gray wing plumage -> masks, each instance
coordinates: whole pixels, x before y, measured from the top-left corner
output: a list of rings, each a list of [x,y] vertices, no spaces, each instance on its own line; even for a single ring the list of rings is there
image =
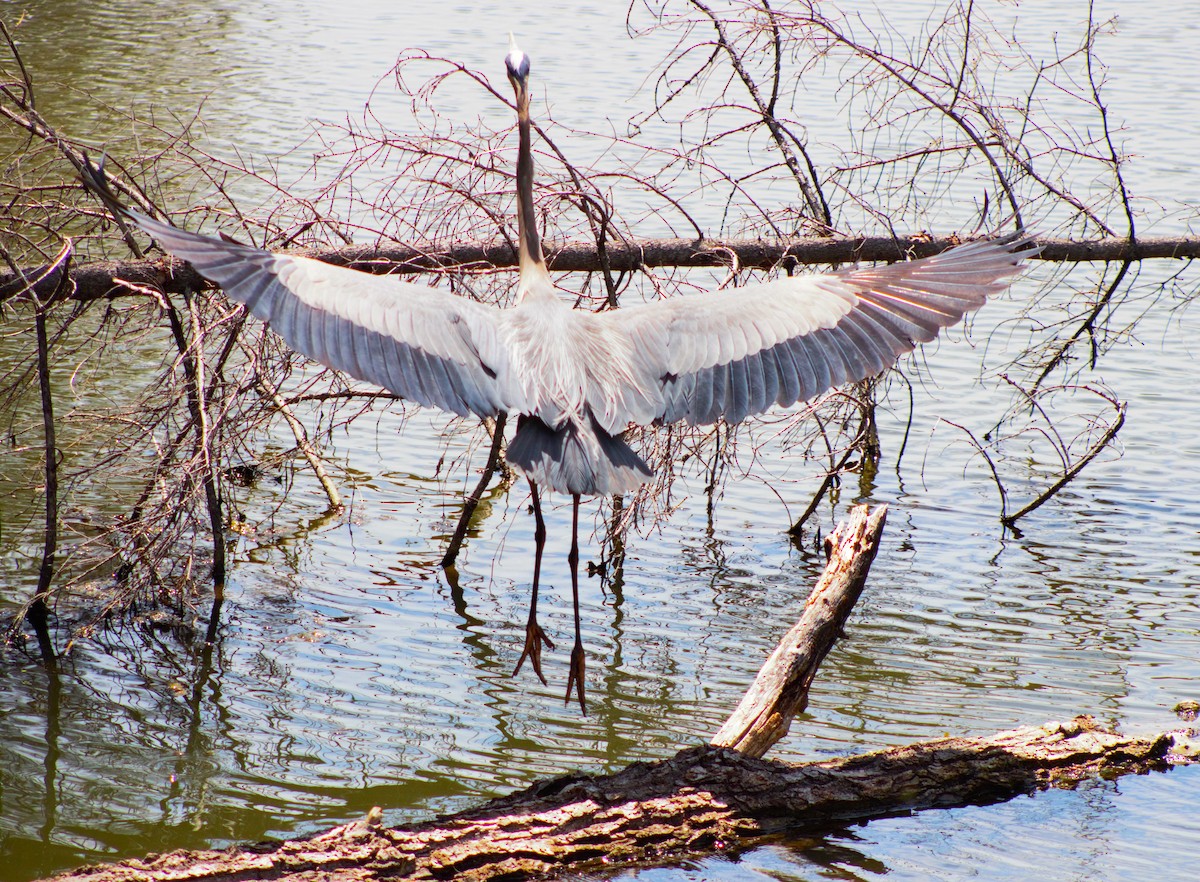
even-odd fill
[[[137,224],[268,323],[296,351],[421,404],[463,415],[491,416],[505,410],[543,415],[586,406],[601,429],[614,436],[631,423],[740,421],[750,415],[812,398],[834,386],[875,375],[1004,289],[1033,250],[1021,234],[972,243],[921,260],[786,278],[723,292],[684,297],[597,314],[575,312],[552,300],[503,311],[435,289],[188,233],[138,214],[130,215]],[[549,334],[556,307],[562,311],[560,334]],[[529,310],[539,310],[525,336],[519,332]]]
[[[229,297],[245,304],[253,314],[267,322],[295,351],[415,402],[462,415],[492,416],[521,404],[521,391],[509,371],[508,354],[498,336],[496,309],[437,289],[325,264],[308,258],[274,254],[255,248],[190,233],[132,212],[132,219],[173,254],[191,263],[202,275],[220,285]]]
[[[934,257],[880,266],[793,277],[718,293],[690,296],[633,307],[605,314],[607,320],[621,324],[631,341],[633,368],[644,388],[661,391],[645,398],[652,413],[628,413],[631,420],[709,424],[722,417],[733,424],[776,405],[787,406],[813,397],[838,384],[865,379],[890,367],[895,360],[984,304],[988,296],[1002,292],[1034,249],[1020,250],[1029,240],[1019,234],[959,246]]]

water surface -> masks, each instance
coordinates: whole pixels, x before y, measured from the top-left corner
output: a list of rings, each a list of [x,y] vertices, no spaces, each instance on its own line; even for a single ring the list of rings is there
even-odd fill
[[[324,521],[321,491],[303,472],[244,492],[241,503],[258,532],[239,543],[219,643],[186,653],[172,637],[116,628],[76,647],[58,678],[10,653],[0,675],[0,853],[13,880],[95,860],[313,832],[382,806],[390,824],[464,807],[560,771],[614,769],[704,741],[717,729],[802,604],[823,562],[811,542],[797,548],[783,533],[818,484],[821,464],[800,460],[773,418],[739,441],[741,475],[726,484],[710,520],[702,473],[685,471],[672,494],[679,507],[656,528],[631,535],[619,580],[583,582],[590,715],[562,702],[571,624],[566,560],[569,506],[551,501],[543,624],[559,645],[545,657],[550,686],[510,674],[521,644],[533,541],[526,488],[490,495],[452,581],[438,565],[464,489],[472,486],[484,451],[478,431],[427,412],[397,409],[359,422],[327,451],[351,506],[347,517]],[[848,635],[823,666],[807,712],[771,755],[785,760],[840,755],[947,734],[978,734],[1086,713],[1135,733],[1179,726],[1172,706],[1196,695],[1200,668],[1200,509],[1195,478],[1200,461],[1194,311],[1157,309],[1094,373],[1130,404],[1120,443],[1023,524],[1020,537],[999,529],[996,486],[949,419],[984,433],[1011,403],[1010,390],[982,373],[1022,340],[1019,313],[1050,269],[1041,270],[905,368],[917,394],[911,428],[907,388],[893,379],[882,392],[879,416],[884,461],[872,484],[843,487],[839,508],[820,511],[824,531],[856,500],[891,506],[885,541]],[[623,20],[582,3],[547,17],[538,5],[340,3],[332,19],[325,3],[217,3],[191,8],[147,0],[134,4],[23,3],[33,17],[20,33],[27,63],[41,74],[43,112],[101,140],[109,117],[85,110],[78,89],[115,105],[191,109],[203,98],[209,149],[278,163],[283,178],[309,187],[311,121],[355,113],[405,45],[455,57],[501,81],[505,32],[515,29],[535,61],[539,97],[565,126],[616,126],[673,36],[627,37]],[[816,840],[780,841],[740,857],[641,872],[646,878],[903,878],[1184,879],[1194,875],[1196,771],[1186,770],[979,807],[890,819]],[[1164,3],[1143,3],[1106,43],[1112,106],[1126,149],[1139,155],[1128,173],[1159,233],[1179,229],[1200,188],[1196,170],[1179,160],[1200,146],[1196,87],[1189,72],[1197,30]],[[1009,489],[1022,502],[1042,486],[1057,463],[1035,438]],[[37,578],[26,549],[5,544],[5,606],[20,602]],[[1045,37],[1077,27],[1086,7],[1019,8]],[[599,560],[604,529],[594,505],[586,513],[582,558]],[[478,94],[453,112],[505,121],[508,110]],[[689,208],[718,229],[721,210],[695,198]],[[408,107],[373,101],[403,131]],[[1141,291],[1178,267],[1149,266],[1142,272]],[[643,138],[670,140],[671,126],[647,126]],[[813,139],[839,137],[832,123]],[[1087,410],[1090,397],[1061,408]]]

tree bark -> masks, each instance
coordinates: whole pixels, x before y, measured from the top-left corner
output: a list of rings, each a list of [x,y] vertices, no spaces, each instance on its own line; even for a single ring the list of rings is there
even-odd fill
[[[801,618],[784,637],[769,657],[737,708],[711,741],[712,746],[732,748],[745,755],[758,758],[787,733],[794,715],[807,708],[809,688],[820,665],[837,639],[842,636],[845,623],[864,587],[870,566],[878,549],[886,518],[887,506],[880,505],[868,513],[867,506],[857,506],[851,513],[849,521],[839,523],[826,539],[827,566],[806,603]]]
[[[408,827],[386,828],[379,821],[380,812],[308,839],[266,843],[220,852],[178,852],[78,870],[56,877],[58,882],[179,882],[183,880],[347,880],[480,880],[533,878],[551,873],[582,872],[634,863],[737,850],[753,845],[758,837],[783,831],[823,832],[847,824],[923,808],[989,803],[1052,786],[1068,787],[1085,778],[1160,770],[1187,758],[1170,754],[1177,743],[1168,735],[1129,739],[1101,729],[1088,717],[1019,729],[979,738],[950,738],[835,760],[793,765],[748,757],[726,748],[692,747],[665,761],[635,764],[611,776],[572,775],[548,781],[472,810]]]
[[[917,236],[906,238],[874,237],[801,239],[789,241],[741,240],[724,241],[672,239],[640,240],[629,243],[607,243],[605,257],[612,272],[632,271],[642,267],[708,267],[733,265],[739,268],[768,269],[781,266],[842,264],[863,261],[891,261],[937,254],[961,242],[957,237]],[[85,264],[69,270],[70,283],[57,295],[63,267],[26,269],[23,274],[34,281],[32,287],[41,299],[63,298],[84,301],[131,295],[140,287],[158,288],[170,294],[199,289],[206,284],[188,265],[163,259],[114,261]],[[464,243],[443,248],[432,246],[421,248],[389,243],[288,252],[377,274],[404,274],[448,270],[481,270],[516,266],[516,253],[506,244]],[[1093,262],[1159,259],[1194,259],[1200,256],[1200,237],[1151,237],[1131,242],[1123,237],[1079,242],[1054,238],[1037,238],[1042,250],[1037,259],[1061,262]],[[547,247],[549,266],[555,271],[598,272],[603,266],[594,244]],[[0,273],[0,303],[27,290],[20,276]]]

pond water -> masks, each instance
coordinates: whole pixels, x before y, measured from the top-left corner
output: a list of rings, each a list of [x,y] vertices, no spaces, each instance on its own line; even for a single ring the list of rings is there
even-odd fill
[[[745,458],[708,517],[704,475],[685,473],[672,494],[679,506],[655,530],[630,535],[620,580],[582,583],[589,715],[562,703],[571,622],[566,557],[570,507],[551,501],[542,622],[559,646],[544,659],[550,686],[510,674],[520,649],[533,544],[525,487],[488,496],[452,581],[437,564],[484,452],[478,432],[426,411],[399,408],[359,422],[326,450],[350,503],[348,516],[326,522],[321,491],[307,475],[246,491],[242,504],[259,531],[239,544],[219,642],[190,656],[174,641],[111,632],[76,647],[57,678],[12,652],[0,672],[0,878],[22,880],[96,860],[314,832],[381,806],[390,824],[461,808],[564,770],[612,770],[707,740],[729,713],[774,642],[794,619],[823,563],[812,542],[797,548],[783,532],[817,487],[821,465],[796,460],[775,418],[753,429],[759,452]],[[1116,446],[1011,534],[999,528],[996,485],[949,419],[983,434],[1011,404],[1011,389],[981,376],[981,356],[999,362],[1022,308],[1054,270],[1039,266],[1008,295],[904,367],[917,392],[911,428],[907,387],[893,379],[883,390],[879,415],[884,464],[869,485],[844,487],[839,508],[820,510],[825,531],[856,500],[891,506],[883,547],[848,633],[820,670],[808,709],[771,756],[794,760],[847,754],[949,734],[980,734],[1088,713],[1134,734],[1179,727],[1174,705],[1200,696],[1200,391],[1194,383],[1200,316],[1164,295],[1151,306],[1157,284],[1180,267],[1146,265],[1136,288],[1150,314],[1085,379],[1106,382],[1130,408]],[[505,88],[500,67],[508,29],[519,33],[557,120],[571,126],[617,126],[674,36],[627,37],[623,9],[565,3],[550,17],[541,3],[343,3],[288,2],[178,4],[149,0],[115,5],[18,1],[29,16],[19,35],[47,117],[100,133],[106,121],[59,81],[119,107],[135,102],[188,111],[204,97],[210,147],[278,162],[283,180],[302,180],[311,155],[296,150],[313,119],[336,121],[359,107],[405,45],[459,59]],[[816,878],[1193,879],[1200,846],[1200,771],[1194,768],[971,808],[883,820],[815,840],[777,841],[740,856],[630,874],[652,879]],[[1163,1],[1139,4],[1104,43],[1111,111],[1133,160],[1127,175],[1153,232],[1183,232],[1200,205],[1200,172],[1188,161],[1200,146],[1200,89],[1191,73],[1200,30]],[[36,565],[5,534],[1,604],[11,609],[36,585]],[[1086,3],[1022,5],[1021,20],[1076,34]],[[1056,466],[1047,448],[1031,443],[1024,472],[1009,475],[1014,497],[1028,500]],[[603,527],[587,508],[581,558],[598,560]],[[495,102],[459,108],[464,119],[508,112]],[[1083,414],[1096,403],[1083,393],[1060,406]],[[677,138],[666,124],[645,127],[642,138]],[[721,207],[689,206],[715,227]],[[403,129],[405,105],[388,122]]]

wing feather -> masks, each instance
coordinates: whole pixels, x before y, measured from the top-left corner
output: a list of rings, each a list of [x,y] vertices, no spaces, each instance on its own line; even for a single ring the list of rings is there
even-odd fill
[[[729,362],[722,364],[715,365],[711,368],[712,374],[712,398],[708,410],[709,422],[714,422],[719,415],[725,410],[728,398],[730,384],[730,371],[735,363]]]
[[[251,313],[267,322],[293,349],[322,363],[385,388],[405,398],[462,415],[473,413],[486,417],[519,406],[521,397],[509,368],[508,354],[497,332],[498,310],[437,289],[330,265],[301,257],[281,255],[184,231],[134,213],[132,219],[175,255],[190,262],[203,275],[221,286],[228,296],[247,305]]]
[[[913,339],[912,334],[905,334],[902,329],[898,328],[891,315],[869,302],[864,301],[861,309],[851,314],[855,322],[874,344],[875,349],[882,363],[886,366],[909,348],[909,341]]]
[[[852,377],[866,377],[878,374],[891,365],[895,358],[893,354],[881,350],[880,345],[876,338],[864,324],[858,311],[851,311],[837,329],[844,334],[843,354],[846,358]]]
[[[790,341],[786,341],[774,348],[778,372],[778,392],[775,400],[777,404],[784,405],[792,403],[802,399],[805,387],[807,364],[803,368],[798,364]]]
[[[761,354],[764,385],[761,402],[763,410],[778,402],[780,388],[780,378],[779,359],[780,347],[776,346],[765,350]]]
[[[833,387],[847,381],[852,375],[853,371],[843,350],[843,341],[845,336],[838,325],[814,333],[821,346],[823,355],[828,364],[830,376],[829,386]]]
[[[728,393],[729,399],[727,407],[731,422],[739,422],[750,410],[748,377],[749,371],[749,364],[755,360],[755,355],[732,361],[726,365],[729,379]]]
[[[875,375],[916,347],[1005,289],[1026,258],[1037,252],[1022,233],[985,241],[972,242],[920,260],[781,279],[728,291],[681,297],[601,314],[598,318],[627,333],[635,353],[636,381],[648,390],[658,389],[662,400],[656,416],[661,423],[684,419],[697,425],[723,418],[733,423],[776,404],[787,406],[816,396],[834,385]],[[630,413],[617,413],[614,420],[629,419]]]
[[[714,392],[714,369],[708,368],[690,376],[693,390],[692,395],[681,395],[678,402],[681,411],[673,416],[672,422],[679,419],[688,412],[686,408],[690,404],[694,413],[708,415],[714,412],[713,406]],[[714,416],[706,421],[716,420]]]
[[[810,386],[806,391],[805,398],[797,400],[805,400],[816,396],[836,382],[831,376],[830,361],[824,350],[824,345],[820,336],[814,336],[808,339],[799,336],[790,340],[789,344],[798,361],[802,360],[807,363]]]

